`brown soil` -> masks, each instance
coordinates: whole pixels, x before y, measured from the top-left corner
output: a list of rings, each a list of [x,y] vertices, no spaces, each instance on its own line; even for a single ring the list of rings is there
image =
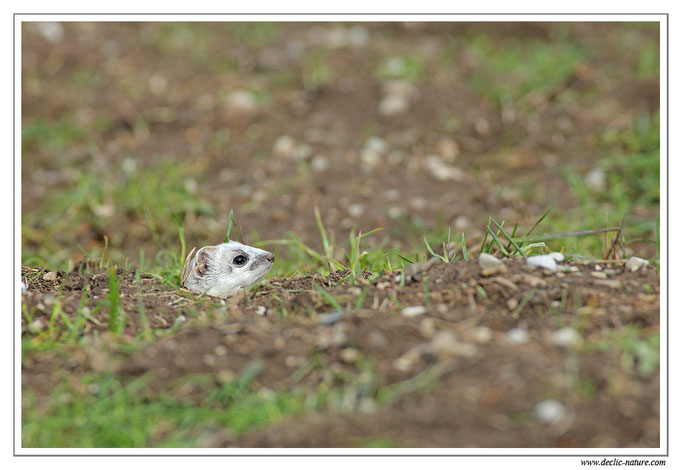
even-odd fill
[[[388,248],[408,246],[436,227],[451,226],[475,247],[491,214],[529,228],[549,205],[560,211],[578,205],[560,168],[571,163],[582,177],[603,157],[602,135],[628,129],[636,118],[659,109],[659,78],[636,78],[640,40],[658,37],[658,29],[612,23],[363,23],[369,38],[362,46],[325,47],[346,24],[284,23],[262,41],[221,23],[193,24],[171,35],[168,23],[64,23],[62,40],[52,41],[34,25],[22,25],[22,123],[73,121],[87,135],[64,148],[26,144],[22,148],[22,194],[23,248],[27,253],[49,245],[79,265],[71,272],[60,271],[53,282],[42,279],[48,269],[23,267],[22,307],[34,315],[31,325],[22,316],[22,333],[40,338],[54,321],[56,331],[69,333],[64,318],[79,326],[84,346],[24,354],[21,385],[44,407],[53,388],[63,380],[78,388],[83,373],[110,371],[123,380],[151,374],[150,391],[190,401],[202,393],[200,383],[177,386],[179,379],[203,372],[218,382],[231,379],[256,360],[264,365],[253,386],[264,391],[345,387],[348,397],[337,413],[296,415],[239,436],[217,431],[210,446],[360,446],[376,440],[407,447],[659,447],[659,371],[642,372],[636,359],[630,365],[622,342],[596,343],[618,335],[631,325],[650,335],[659,329],[659,274],[653,266],[631,274],[619,263],[601,263],[607,279],[593,277],[594,264],[571,263],[579,272],[549,275],[525,268],[521,260],[506,260],[507,272],[485,277],[475,260],[409,267],[413,279],[401,280],[399,269],[378,279],[364,272],[354,286],[341,281],[347,273],[271,279],[247,295],[221,301],[174,289],[148,274],[116,270],[120,305],[127,317],[120,339],[109,333],[109,273],[81,258],[107,244],[113,261],[138,260],[141,249],[148,260],[177,245],[177,226],[151,225],[141,210],[95,211],[112,202],[90,193],[87,207],[38,217],[46,202],[90,175],[98,182],[129,178],[123,163],[131,158],[138,169],[190,163],[185,199],[205,201],[210,210],[165,206],[182,217],[188,246],[203,246],[224,239],[229,209],[234,209],[247,243],[253,230],[261,240],[282,238],[292,231],[315,250],[322,248],[313,210],[318,205],[328,230],[344,241],[352,227],[366,232],[379,226]],[[570,42],[590,52],[565,81],[544,95],[527,97],[511,114],[468,84],[480,65],[468,45],[481,34],[499,45],[506,41]],[[387,84],[376,70],[390,56],[419,57],[424,63],[406,112],[388,116],[378,112]],[[551,397],[565,406],[559,420],[547,424],[536,417],[535,406]],[[435,178],[427,157],[448,154],[448,164],[461,172],[453,180]],[[310,148],[302,158],[275,153],[276,143],[285,135]],[[363,160],[363,148],[373,135],[387,143],[379,163]],[[308,84],[309,59],[317,57],[327,68],[327,80],[315,87]],[[569,325],[581,334],[582,344],[558,346],[551,335]],[[235,106],[228,98],[239,89],[266,97],[254,107]],[[49,234],[48,217],[80,221],[62,232]],[[645,259],[656,255],[653,243],[634,243],[627,246]],[[322,285],[344,308],[339,317],[313,284]],[[655,220],[655,209],[634,207],[637,220]],[[147,343],[138,339],[143,330],[142,311],[155,337]],[[509,330],[527,330],[526,343],[509,342]],[[400,313],[408,306],[426,306],[425,313],[411,318]]]
[[[601,271],[595,271],[596,263],[575,264],[577,272],[552,274],[527,268],[521,260],[507,260],[505,273],[485,276],[476,261],[425,263],[411,269],[401,288],[402,270],[372,280],[360,279],[356,286],[336,283],[347,273],[335,273],[327,279],[318,275],[272,279],[249,294],[226,300],[198,297],[184,291],[176,292],[144,274],[138,287],[133,273],[118,272],[120,301],[128,315],[128,337],[141,333],[138,314],[140,298],[155,328],[170,326],[182,315],[190,323],[139,350],[128,352],[107,333],[107,309],[94,310],[108,291],[106,274],[60,273],[55,282],[38,281],[40,274],[24,270],[29,281],[23,304],[37,312],[35,320],[47,324],[57,294],[64,314],[74,323],[79,310],[83,286],[90,286],[86,305],[93,313],[83,332],[98,328],[102,334],[91,346],[64,352],[32,352],[23,359],[23,386],[39,396],[39,407],[61,379],[76,383],[79,376],[88,371],[110,371],[122,378],[153,374],[149,390],[188,400],[202,391],[200,383],[176,387],[183,376],[208,373],[217,382],[235,377],[252,361],[262,361],[263,369],[255,380],[254,388],[286,392],[300,386],[312,390],[323,384],[346,387],[354,396],[340,413],[299,415],[240,436],[219,433],[210,441],[214,446],[335,447],[358,446],[377,438],[401,447],[659,447],[659,375],[622,367],[624,350],[615,344],[603,350],[596,347],[597,340],[627,324],[655,333],[659,328],[658,273],[651,267],[632,273],[620,263],[600,263]],[[567,408],[557,422],[544,423],[535,418],[534,407],[545,398],[556,398]],[[580,332],[581,341],[569,347],[555,344],[552,334],[566,325]],[[345,308],[339,317],[312,284],[324,286]],[[377,405],[378,391],[392,385],[398,391],[383,408]],[[509,340],[509,330],[520,327],[528,332],[528,342],[518,344]],[[425,313],[411,318],[400,313],[405,306],[427,306]],[[522,309],[518,307],[533,288],[535,293]],[[607,271],[607,283],[591,274]],[[581,384],[592,384],[594,389],[587,394]],[[370,375],[360,364],[372,364]],[[351,308],[362,295],[361,308]]]

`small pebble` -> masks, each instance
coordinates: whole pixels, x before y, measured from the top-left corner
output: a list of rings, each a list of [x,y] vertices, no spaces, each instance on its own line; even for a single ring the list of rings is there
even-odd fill
[[[46,39],[52,43],[56,43],[62,40],[64,36],[64,29],[60,22],[37,22],[36,27],[42,36]]]
[[[396,359],[393,363],[393,367],[397,370],[402,371],[408,371],[417,364],[420,358],[420,351],[414,348],[408,351],[400,357]]]
[[[423,306],[412,306],[404,308],[401,312],[401,314],[406,317],[415,317],[426,313],[427,309]]]
[[[377,330],[372,330],[368,335],[368,341],[369,345],[375,348],[379,348],[384,347],[388,343],[388,339],[386,337],[381,331]]]
[[[20,284],[21,290],[21,292],[26,292],[27,288],[24,282],[22,280]]]
[[[256,313],[259,315],[265,315],[267,310],[265,306],[259,306],[257,307],[256,308]]]
[[[478,343],[485,343],[489,342],[492,338],[492,332],[489,327],[483,326],[480,326],[472,328],[466,332],[466,338]]]
[[[579,345],[582,341],[581,335],[573,328],[569,327],[565,327],[555,331],[552,335],[552,342],[557,345],[563,347],[570,347]]]
[[[372,168],[376,167],[381,163],[382,159],[379,152],[373,149],[367,148],[362,150],[360,154],[360,158],[363,164],[367,166]]]
[[[585,175],[584,180],[586,186],[591,189],[597,191],[603,191],[606,187],[606,175],[603,169],[599,168],[594,168]]]
[[[465,229],[469,229],[472,225],[472,220],[467,217],[463,215],[456,217],[454,223],[456,229],[459,230],[464,231]]]
[[[420,322],[419,329],[420,331],[425,338],[431,338],[437,331],[434,320],[431,318],[425,318]]]
[[[442,161],[441,157],[436,155],[429,155],[424,158],[424,166],[431,174],[434,178],[440,181],[454,181],[459,182],[465,179],[465,175],[463,171],[456,167],[449,165]]]
[[[364,213],[365,209],[364,205],[360,203],[357,203],[349,205],[348,210],[349,215],[354,218],[358,218],[359,217]]]
[[[378,106],[378,110],[381,115],[391,116],[403,113],[409,108],[409,103],[408,99],[403,96],[397,95],[388,95],[382,99]]]
[[[454,163],[459,155],[460,153],[460,149],[458,145],[454,140],[446,138],[441,140],[438,144],[438,148],[439,152],[443,159],[449,163]]]
[[[206,365],[210,367],[214,366],[216,362],[216,360],[214,356],[210,354],[205,354],[202,358],[202,362]]]
[[[356,349],[352,348],[345,348],[340,351],[340,357],[343,362],[348,363],[352,363],[356,361],[359,355],[358,351]]]
[[[476,120],[474,124],[474,128],[476,132],[477,133],[482,136],[487,135],[490,131],[490,125],[488,121],[484,118],[480,118]]]
[[[550,255],[536,255],[527,258],[526,264],[530,266],[534,266],[538,267],[543,268],[552,272],[557,272],[557,266],[555,258]]]
[[[343,316],[343,313],[338,311],[334,311],[329,313],[321,314],[318,317],[318,323],[320,324],[329,326],[334,324],[341,320]]]
[[[318,155],[313,158],[311,162],[311,166],[314,171],[323,171],[328,169],[330,165],[328,159],[324,156],[322,155]]]
[[[641,268],[645,267],[650,264],[648,260],[633,256],[628,259],[625,266],[627,270],[628,268],[631,272],[635,272]]]
[[[275,142],[273,146],[273,155],[281,157],[287,157],[294,153],[296,146],[296,142],[292,137],[287,135],[283,135],[278,138]]]
[[[371,150],[381,154],[387,153],[389,149],[389,144],[383,139],[379,137],[373,136],[368,139],[365,143],[365,148]]]
[[[519,328],[513,328],[507,332],[506,337],[507,341],[513,344],[523,344],[528,342],[529,338],[527,331]]]
[[[53,281],[57,279],[57,273],[55,272],[47,272],[47,273],[43,275],[42,279],[46,281]]]
[[[480,267],[485,269],[486,268],[495,267],[501,265],[502,261],[498,259],[494,256],[487,253],[480,253],[478,258],[478,262]]]
[[[604,279],[606,280],[595,280],[594,283],[596,285],[602,286],[614,289],[618,289],[622,287],[622,284],[617,280]]]
[[[599,279],[605,279],[608,277],[606,273],[599,271],[594,271],[590,273],[592,277]]]
[[[428,345],[428,351],[441,358],[456,356],[463,356],[470,357],[476,354],[477,349],[475,345],[468,343],[459,342],[453,332],[446,330],[441,330],[434,335]]]
[[[46,325],[44,325],[42,321],[39,319],[35,319],[28,327],[29,331],[32,333],[38,333],[42,331]]]
[[[487,267],[487,268],[482,269],[481,274],[482,276],[487,277],[499,274],[503,274],[507,272],[507,267],[503,264],[499,264],[499,265]]]
[[[535,408],[535,416],[541,421],[548,423],[553,423],[558,421],[563,418],[566,412],[565,405],[554,399],[545,399],[537,404]]]
[[[240,90],[232,92],[227,98],[226,105],[228,110],[237,113],[251,113],[257,110],[258,104],[254,95],[247,91]]]

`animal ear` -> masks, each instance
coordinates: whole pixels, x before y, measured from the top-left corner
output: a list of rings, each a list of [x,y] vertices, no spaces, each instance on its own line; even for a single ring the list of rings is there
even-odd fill
[[[195,268],[196,271],[199,276],[202,277],[208,272],[209,266],[208,262],[209,258],[208,255],[205,251],[201,251],[197,254],[197,258]]]

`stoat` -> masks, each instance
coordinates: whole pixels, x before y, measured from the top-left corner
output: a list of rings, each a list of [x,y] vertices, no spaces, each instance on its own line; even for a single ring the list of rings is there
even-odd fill
[[[188,254],[181,276],[181,286],[195,293],[209,295],[214,297],[225,298],[232,296],[241,288],[250,286],[262,278],[273,266],[275,255],[267,251],[256,248],[233,241],[213,246],[207,246],[199,249],[192,258],[196,247]]]

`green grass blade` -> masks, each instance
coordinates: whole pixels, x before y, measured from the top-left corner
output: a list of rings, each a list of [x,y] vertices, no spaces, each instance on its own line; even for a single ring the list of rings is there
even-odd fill
[[[415,262],[406,257],[396,251],[394,253],[402,260],[409,264],[413,264]]]
[[[313,286],[332,307],[340,312],[344,311],[337,300],[328,292],[323,288],[313,282]]]
[[[488,223],[486,227],[486,229],[484,233],[484,237],[480,248],[479,253],[483,253],[485,249],[487,239],[491,221],[492,217],[489,217]]]
[[[239,234],[236,222],[234,217],[234,213],[232,208],[230,211],[227,229],[225,238],[225,242],[226,244],[229,240],[229,239],[232,229],[236,230],[235,231],[236,236],[235,240],[239,241]]]
[[[526,235],[527,236],[529,236],[533,231],[542,221],[547,216],[551,209],[551,207],[548,207],[546,211],[543,214],[536,222]]]
[[[448,262],[448,260],[443,256],[435,253],[431,247],[426,237],[424,237],[424,242],[426,246],[427,249],[431,255],[440,259],[445,262]]]
[[[520,314],[520,313],[525,306],[533,297],[537,291],[537,290],[536,286],[529,291],[519,304],[517,308],[515,310],[512,315],[512,317],[517,318]]]
[[[492,220],[494,224],[498,227],[499,231],[507,238],[514,248],[515,252],[519,253],[523,255],[523,253],[520,247],[514,242],[513,237],[506,233],[500,224],[498,224],[496,220],[493,218]]]
[[[502,252],[504,256],[508,256],[510,254],[509,253],[499,239],[495,233],[488,226],[488,231],[493,239],[489,248],[491,248],[494,241],[494,243],[496,243]],[[487,251],[490,252],[490,249]]]
[[[320,213],[318,206],[316,205],[314,208],[314,213],[319,233],[322,241],[324,252],[327,257],[331,258],[333,254],[330,246],[329,241]]]

